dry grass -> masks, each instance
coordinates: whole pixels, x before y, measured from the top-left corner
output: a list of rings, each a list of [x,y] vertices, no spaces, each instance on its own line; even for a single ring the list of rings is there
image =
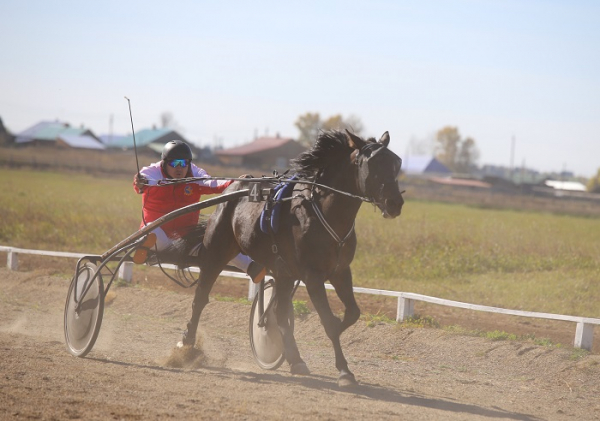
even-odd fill
[[[600,218],[559,215],[541,212],[486,209],[455,204],[415,201],[408,195],[402,217],[387,221],[368,205],[364,205],[359,214],[356,226],[359,243],[353,267],[354,285],[359,286],[413,292],[461,301],[510,308],[594,317],[600,317],[600,224]],[[131,189],[131,173],[102,177],[78,173],[58,173],[0,168],[0,178],[5,181],[0,197],[0,244],[18,247],[91,253],[102,253],[138,229],[140,218],[141,198]]]

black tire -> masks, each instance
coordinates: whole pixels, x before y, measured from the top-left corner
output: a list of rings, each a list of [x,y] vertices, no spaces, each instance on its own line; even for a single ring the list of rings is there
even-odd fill
[[[64,331],[67,350],[73,355],[79,357],[84,357],[93,347],[98,336],[102,322],[104,306],[104,287],[101,275],[96,273],[97,268],[94,264],[88,262],[81,269],[79,273],[74,276],[68,291],[65,307],[64,316]],[[75,301],[75,286],[77,283],[77,295],[81,295],[90,283],[91,284],[81,303],[77,312],[76,310],[77,304]]]
[[[250,342],[253,354],[258,365],[262,368],[268,370],[274,370],[280,367],[285,359],[283,340],[277,322],[273,305],[268,311],[266,319],[266,323],[264,327],[259,327],[258,322],[260,318],[259,309],[259,291],[254,298],[251,310],[249,325]],[[273,295],[274,289],[274,282],[271,280],[265,282],[264,293],[264,308],[266,309]],[[293,316],[290,321],[293,323]]]

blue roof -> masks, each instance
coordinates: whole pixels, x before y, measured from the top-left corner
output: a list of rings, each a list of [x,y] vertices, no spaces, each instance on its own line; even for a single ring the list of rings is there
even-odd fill
[[[67,123],[58,121],[41,121],[33,126],[17,134],[15,138],[15,143],[25,143],[33,141],[47,141],[54,142],[59,135],[79,135],[79,136],[90,133],[88,129],[72,127]]]
[[[170,133],[175,131],[169,128],[163,128],[159,129],[144,129],[140,131],[135,134],[135,142],[138,147],[145,146]],[[133,135],[128,135],[121,138],[116,139],[107,147],[120,148],[133,148],[134,146]]]
[[[96,149],[104,150],[106,146],[91,136],[87,135],[62,134],[57,137],[68,145],[75,148]]]
[[[35,133],[34,139],[39,140],[55,141],[59,135],[81,135],[88,130],[83,128],[63,127],[44,127]]]
[[[38,133],[42,131],[60,131],[65,129],[69,127],[68,123],[61,122],[57,121],[41,121],[33,126],[21,132],[16,134],[15,139],[15,143],[24,143],[32,141],[37,138]],[[55,140],[56,135],[55,137],[51,140]]]
[[[426,173],[445,174],[449,174],[451,173],[450,169],[443,164],[436,158],[432,156],[407,156],[403,161],[403,170],[408,174],[421,174]]]
[[[107,134],[103,134],[99,136],[98,135],[99,140],[105,145],[110,148],[115,142],[122,142],[127,136],[123,135]],[[137,143],[137,138],[136,141]]]

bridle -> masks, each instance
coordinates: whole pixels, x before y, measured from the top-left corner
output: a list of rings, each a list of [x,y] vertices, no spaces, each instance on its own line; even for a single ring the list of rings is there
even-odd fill
[[[393,154],[386,146],[379,143],[369,143],[357,150],[356,155],[354,158],[354,163],[357,167],[357,178],[360,195],[351,195],[355,198],[376,205],[380,205],[383,192],[386,186],[390,182],[384,182],[379,190],[377,199],[369,196],[366,191],[366,181],[367,177],[361,177],[361,171],[368,171],[368,161],[376,155],[385,150]],[[322,174],[322,170],[318,171],[312,184],[310,197],[306,200],[310,202],[315,214],[325,229],[337,243],[337,261],[334,273],[339,266],[339,262],[343,246],[351,237],[355,229],[355,220],[352,225],[347,234],[342,238],[333,229],[327,221],[315,197],[315,187],[320,185],[317,181]],[[396,173],[401,169],[399,163]],[[400,157],[394,155],[400,162]],[[336,191],[336,189],[328,188]]]
[[[355,164],[357,167],[357,187],[361,195],[367,197],[369,201],[380,208],[384,205],[382,197],[385,189],[391,185],[396,185],[396,178],[382,182],[376,197],[372,196],[367,193],[368,188],[366,184],[369,177],[369,162],[376,156],[383,153],[391,154],[395,162],[394,174],[397,176],[399,174],[401,165],[401,159],[391,151],[384,145],[380,143],[368,143],[358,150],[354,159]]]

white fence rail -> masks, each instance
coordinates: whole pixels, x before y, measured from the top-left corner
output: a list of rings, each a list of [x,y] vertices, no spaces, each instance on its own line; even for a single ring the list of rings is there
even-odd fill
[[[600,319],[575,316],[513,310],[459,302],[419,294],[366,288],[354,287],[354,292],[359,293],[397,297],[397,312],[396,321],[400,322],[414,316],[414,302],[419,301],[445,306],[471,310],[533,318],[547,319],[572,322],[576,323],[574,347],[592,351],[594,327],[600,324]],[[12,270],[18,270],[18,254],[27,254],[58,257],[79,258],[95,254],[74,253],[53,251],[23,249],[4,246],[0,246],[0,252],[7,252],[7,269]],[[252,299],[256,292],[256,286],[244,273],[229,271],[222,271],[221,276],[240,278],[248,280],[249,286],[248,299]],[[132,278],[133,262],[125,262],[119,269],[119,278],[129,282]],[[168,269],[176,269],[175,265],[161,265]],[[326,284],[326,289],[334,290],[332,285]],[[191,271],[199,271],[196,267]]]

